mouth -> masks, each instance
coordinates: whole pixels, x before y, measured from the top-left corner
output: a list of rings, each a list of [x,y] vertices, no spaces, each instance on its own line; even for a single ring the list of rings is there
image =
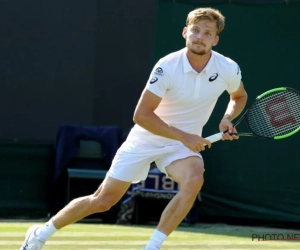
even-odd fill
[[[198,46],[202,46],[205,47],[205,45],[201,43],[192,43]]]

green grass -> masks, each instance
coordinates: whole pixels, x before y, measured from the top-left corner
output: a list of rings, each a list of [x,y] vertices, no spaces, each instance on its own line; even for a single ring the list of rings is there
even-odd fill
[[[223,225],[200,225],[196,226],[180,226],[165,242],[161,250],[174,250],[178,249],[183,250],[191,249],[208,250],[238,250],[245,249],[258,250],[262,249],[271,250],[277,250],[300,249],[300,241],[252,241],[252,234],[274,233],[286,235],[293,233],[300,235],[300,231],[291,231],[280,229],[254,228],[246,227],[239,227]],[[140,250],[145,245],[153,231],[154,227],[150,226],[126,226],[76,223],[65,228],[56,233],[47,243],[43,249],[54,250],[75,249],[86,250],[107,249],[105,250],[122,249],[132,250],[136,249]],[[0,223],[0,249],[19,249],[23,241],[26,230],[32,223],[14,223]]]

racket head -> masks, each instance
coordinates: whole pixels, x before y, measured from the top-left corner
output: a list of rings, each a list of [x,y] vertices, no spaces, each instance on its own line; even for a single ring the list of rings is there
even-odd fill
[[[283,139],[293,135],[300,131],[300,94],[297,90],[287,87],[278,88],[272,89],[258,96],[253,104],[247,111],[245,117],[245,121],[248,128],[254,136],[262,137],[270,139]]]

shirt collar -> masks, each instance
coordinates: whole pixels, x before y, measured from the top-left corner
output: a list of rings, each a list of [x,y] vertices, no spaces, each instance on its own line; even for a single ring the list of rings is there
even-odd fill
[[[183,67],[184,73],[193,72],[197,74],[199,73],[195,71],[190,64],[186,54],[187,50],[187,48],[186,47],[183,51]],[[208,72],[213,62],[214,58],[214,51],[212,51],[211,56],[207,64],[203,70],[202,72],[208,73],[207,72],[207,70]]]
[[[211,54],[211,56],[208,62],[203,70],[206,74],[209,70],[210,70],[211,66],[212,65],[214,60],[215,53],[212,49]]]
[[[187,57],[187,49],[186,47],[183,51],[183,67],[184,73],[193,72],[197,74],[198,74],[192,67],[189,62],[188,58]]]

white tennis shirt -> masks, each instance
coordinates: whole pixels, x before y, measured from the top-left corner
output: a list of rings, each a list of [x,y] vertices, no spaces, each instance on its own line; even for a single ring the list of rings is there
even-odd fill
[[[194,70],[190,64],[186,55],[187,49],[185,48],[168,55],[160,59],[154,67],[145,88],[163,99],[160,103],[155,112],[160,118],[170,125],[188,133],[201,135],[203,127],[207,122],[219,97],[225,90],[229,93],[235,92],[239,87],[241,80],[241,71],[237,63],[225,56],[213,51],[210,59],[205,68],[199,73]],[[137,140],[148,144],[152,144],[160,146],[178,143],[178,141],[155,135],[136,124],[135,124],[128,136],[128,140]]]

